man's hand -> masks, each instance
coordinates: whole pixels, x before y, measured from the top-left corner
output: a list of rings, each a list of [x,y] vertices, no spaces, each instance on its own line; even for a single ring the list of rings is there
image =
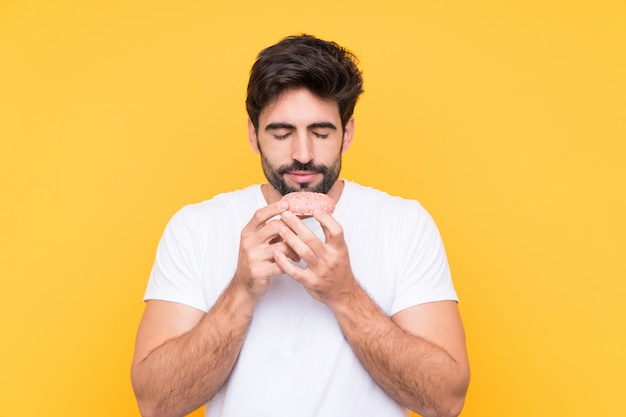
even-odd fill
[[[285,225],[279,228],[279,235],[307,264],[305,270],[294,264],[281,252],[274,252],[275,261],[283,271],[301,283],[313,297],[326,304],[334,313],[346,339],[365,368],[375,381],[393,398],[400,404],[425,416],[457,416],[462,408],[469,379],[469,371],[463,329],[455,301],[432,302],[408,308],[389,318],[359,285],[352,272],[346,243],[343,236],[343,230],[333,217],[325,213],[315,213],[315,218],[321,223],[325,236],[325,242],[321,241],[298,217],[286,210],[281,216]]]
[[[294,214],[288,211],[284,211],[281,216],[284,224],[279,227],[278,232],[283,241],[308,265],[304,270],[288,260],[283,251],[274,251],[273,256],[277,265],[282,271],[301,283],[314,298],[332,307],[332,304],[348,296],[357,289],[358,285],[352,272],[346,243],[343,236],[343,227],[330,215],[321,211],[314,213],[314,217],[321,224],[325,237],[324,243]]]
[[[287,203],[279,201],[257,210],[250,221],[241,232],[241,236],[237,269],[233,281],[233,285],[241,285],[253,299],[257,300],[266,294],[269,284],[270,276],[285,273],[280,265],[275,262],[275,254],[279,253],[290,265],[289,259],[297,262],[299,258],[298,254],[279,236],[279,230],[286,225],[280,218],[273,218],[284,212],[288,207]]]

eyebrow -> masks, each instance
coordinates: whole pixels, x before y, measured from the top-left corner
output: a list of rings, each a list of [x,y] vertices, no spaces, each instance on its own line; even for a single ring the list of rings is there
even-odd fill
[[[313,123],[307,127],[310,129],[320,128],[324,128],[333,130],[337,130],[336,126],[333,123],[329,122],[315,122],[317,123]]]
[[[293,130],[297,128],[293,125],[288,123],[281,122],[269,123],[265,128],[265,131],[275,130],[282,129],[288,129]],[[337,130],[336,126],[330,122],[315,122],[307,126],[308,129],[322,128],[334,130]]]
[[[291,124],[280,122],[274,122],[276,123],[272,123],[268,124],[265,128],[265,131],[275,130],[282,129],[295,129],[295,126]]]

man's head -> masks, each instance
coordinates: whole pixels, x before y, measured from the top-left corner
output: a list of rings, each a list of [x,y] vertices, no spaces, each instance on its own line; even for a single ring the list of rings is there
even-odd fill
[[[261,51],[251,71],[247,92],[246,106],[249,117],[254,127],[258,130],[259,115],[266,106],[277,99],[284,90],[304,88],[321,98],[337,102],[343,129],[351,117],[359,96],[363,91],[362,75],[356,64],[356,57],[349,51],[333,42],[324,41],[309,35],[300,35],[285,38],[280,42]]]
[[[308,35],[287,38],[261,52],[251,71],[246,104],[249,116],[249,138],[252,148],[260,154],[264,173],[275,193],[273,197],[295,191],[312,191],[332,194],[337,199],[336,184],[341,168],[341,155],[350,145],[354,130],[353,112],[358,97],[362,92],[362,78],[352,54],[335,43],[323,41]]]

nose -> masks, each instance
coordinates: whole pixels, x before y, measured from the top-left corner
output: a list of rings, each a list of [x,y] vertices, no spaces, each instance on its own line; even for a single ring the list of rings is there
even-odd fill
[[[292,158],[304,164],[305,164],[313,160],[313,156],[312,141],[307,134],[298,134],[292,142]]]

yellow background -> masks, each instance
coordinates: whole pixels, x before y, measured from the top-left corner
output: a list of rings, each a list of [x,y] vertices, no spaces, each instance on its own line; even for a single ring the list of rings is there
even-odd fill
[[[626,144],[626,3],[622,0],[552,1],[361,1],[272,2],[20,0],[0,2],[0,408],[0,416],[137,416],[128,374],[134,335],[144,305],[141,300],[157,243],[166,221],[182,205],[263,180],[257,156],[247,148],[244,102],[248,71],[258,51],[286,35],[307,32],[342,43],[360,56],[367,89],[356,110],[357,130],[354,145],[345,156],[343,177],[421,201],[434,216],[445,240],[467,330],[473,377],[463,417],[621,416],[626,388],[626,265]]]

